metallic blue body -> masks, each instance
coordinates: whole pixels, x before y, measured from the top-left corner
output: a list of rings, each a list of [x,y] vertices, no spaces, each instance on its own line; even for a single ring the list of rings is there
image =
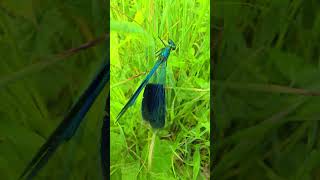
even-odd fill
[[[150,122],[151,126],[154,128],[160,128],[164,126],[165,110],[165,93],[164,89],[165,79],[165,69],[167,60],[170,54],[171,50],[175,50],[176,47],[173,41],[169,39],[168,44],[163,48],[159,50],[157,54],[158,60],[149,73],[134,93],[125,105],[120,112],[117,117],[117,122],[126,111],[129,107],[133,105],[138,96],[141,92],[147,85],[148,91],[145,90],[144,96],[142,104],[142,114],[144,119]],[[155,74],[156,79],[155,86],[152,86],[149,82],[150,78]],[[160,72],[156,73],[159,67]],[[163,86],[158,86],[157,84],[161,84]]]

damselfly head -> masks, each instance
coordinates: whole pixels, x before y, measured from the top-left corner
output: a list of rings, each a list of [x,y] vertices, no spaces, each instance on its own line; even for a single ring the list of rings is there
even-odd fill
[[[170,39],[169,39],[168,43],[172,50],[175,50],[176,48],[176,46],[174,42]]]

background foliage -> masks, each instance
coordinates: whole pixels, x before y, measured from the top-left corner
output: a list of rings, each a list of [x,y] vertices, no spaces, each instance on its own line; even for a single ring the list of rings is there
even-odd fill
[[[106,3],[102,0],[89,1],[81,0],[74,1],[44,0],[15,1],[7,0],[0,2],[0,103],[0,179],[11,180],[16,180],[35,153],[62,119],[72,104],[87,85],[100,65],[106,53],[104,46],[99,46],[64,59],[59,59],[55,55],[67,49],[75,47],[100,36],[106,33]],[[88,176],[95,180],[100,176],[99,161],[99,134],[104,110],[105,92],[94,105],[77,135],[72,141],[60,148],[40,174],[37,179],[83,179]]]
[[[176,1],[158,0],[146,1],[142,0],[134,1],[125,1],[111,0],[111,33],[110,37],[111,57],[111,107],[110,111],[111,115],[110,129],[111,137],[111,179],[144,179],[148,177],[152,179],[207,179],[209,175],[209,137],[210,133],[209,114],[209,77],[210,63],[209,58],[210,54],[209,49],[210,35],[209,0],[187,1]],[[148,124],[143,121],[140,110],[142,95],[140,95],[136,102],[119,121],[115,123],[115,118],[145,76],[155,63],[155,51],[163,46],[157,35],[165,41],[169,38],[175,42],[178,48],[170,54],[167,65],[167,79],[166,92],[167,112],[166,125],[158,134],[155,142],[153,163],[150,171],[147,167],[147,158],[152,131]]]
[[[319,126],[320,56],[320,2],[316,0],[275,0],[257,1],[253,0],[245,1],[241,0],[225,1],[215,0],[213,10],[214,62],[213,98],[214,102],[214,146],[213,177],[217,179],[279,179],[319,179],[320,155]]]

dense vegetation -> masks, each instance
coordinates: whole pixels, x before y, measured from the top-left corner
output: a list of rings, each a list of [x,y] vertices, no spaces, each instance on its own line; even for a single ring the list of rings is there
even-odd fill
[[[110,125],[111,141],[111,179],[144,179],[148,178],[153,179],[209,179],[209,146],[210,124],[209,117],[210,105],[209,101],[210,39],[209,0],[199,1],[187,0],[175,1],[159,0],[151,1],[141,0],[128,2],[113,0],[111,4],[111,79],[110,83],[111,93],[111,121]],[[117,123],[115,120],[117,115],[152,67],[156,61],[154,53],[164,46],[157,36],[167,42],[168,38],[172,39],[177,45],[177,49],[172,51],[167,63],[166,93],[167,115],[165,127],[158,132],[156,136],[154,147],[150,146],[153,132],[150,126],[142,120],[141,111],[141,105],[142,95],[140,95],[136,102]],[[153,150],[153,160],[151,166],[148,161],[148,153]]]
[[[101,36],[107,32],[106,25],[107,21],[106,16],[107,9],[106,4],[103,0],[91,1],[82,0],[72,1],[44,0],[34,0],[26,1],[6,0],[0,2],[0,102],[0,179],[9,180],[16,180],[31,159],[50,134],[62,120],[70,107],[90,81],[107,53],[105,49],[105,42],[82,51],[62,53],[71,48],[76,48]],[[90,111],[76,137],[62,147],[58,151],[39,175],[39,179],[81,179],[88,177],[95,179],[101,175],[99,167],[99,141],[101,122],[104,112],[106,91],[99,98]]]
[[[319,127],[320,83],[320,1],[314,0],[270,0],[262,1],[248,0],[222,1],[216,0],[212,9],[214,46],[213,99],[213,106],[214,116],[213,120],[214,130],[212,174],[215,179],[262,179],[319,179],[320,155]]]

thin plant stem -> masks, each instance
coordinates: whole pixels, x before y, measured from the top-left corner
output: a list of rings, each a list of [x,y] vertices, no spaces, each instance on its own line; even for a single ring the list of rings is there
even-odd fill
[[[153,133],[149,149],[148,164],[148,170],[150,171],[152,166],[152,162],[154,146],[156,135],[158,131],[159,130],[155,130],[154,132],[153,130]]]

